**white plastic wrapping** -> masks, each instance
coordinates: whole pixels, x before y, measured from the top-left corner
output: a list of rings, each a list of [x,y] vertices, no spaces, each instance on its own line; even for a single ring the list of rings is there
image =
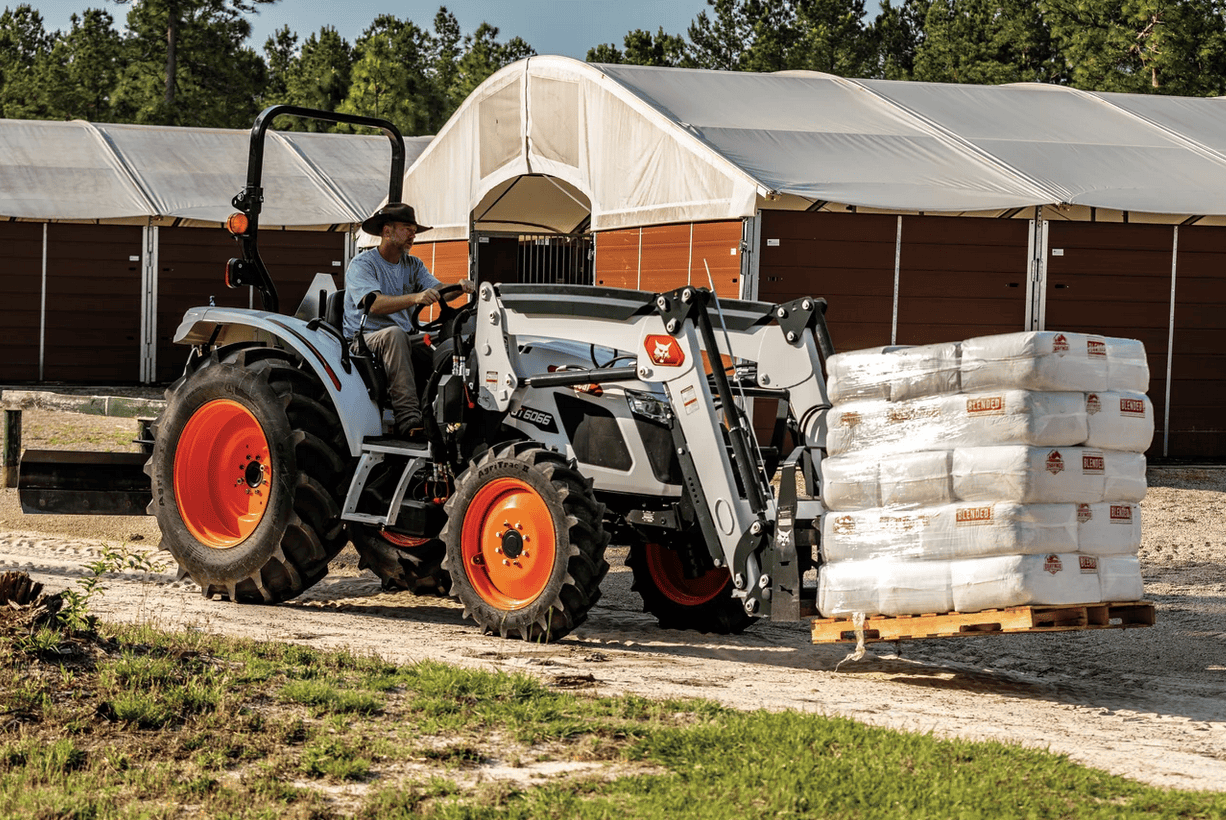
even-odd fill
[[[901,349],[897,347],[879,347],[834,354],[826,360],[828,396],[834,405],[859,400],[886,399],[890,398],[889,375],[896,362],[886,354]]]
[[[879,481],[879,465],[876,458],[849,457],[823,459],[820,466],[823,504],[830,510],[856,510],[880,506]]]
[[[1140,601],[1144,595],[1144,586],[1139,561],[1136,555],[1109,555],[1098,558],[1102,602]]]
[[[1143,343],[1138,340],[1107,337],[1108,367],[1108,390],[1144,392],[1148,390],[1150,375],[1147,358]]]
[[[1076,447],[1044,448],[1016,446],[962,448],[954,451],[952,463],[954,493],[960,500],[1011,501],[1020,503],[1097,502],[1104,500],[1105,451]]]
[[[824,560],[831,562],[878,558],[935,560],[1017,554],[1078,551],[1079,534],[1077,504],[1046,504],[1028,505],[1000,502],[992,504],[958,504],[910,509],[881,508],[849,512],[829,513],[823,520],[822,545]]]
[[[945,450],[931,450],[912,453],[903,453],[882,456],[878,462],[878,496],[883,507],[906,507],[930,506],[948,503],[954,500],[951,473],[951,453]]]
[[[1135,391],[1106,391],[1099,393],[1086,393],[1086,413],[1088,424],[1088,436],[1085,441],[1087,446],[1107,449],[1143,452],[1150,446],[1154,432],[1154,413],[1152,403],[1144,393]]]
[[[1131,340],[1054,331],[983,337],[956,344],[857,351],[830,359],[833,407],[829,414],[828,458],[823,461],[823,498],[829,511],[823,521],[819,609],[828,618],[856,613],[896,615],[952,611],[973,612],[1010,606],[1079,604],[1140,599],[1143,592],[1136,555],[1141,539],[1140,500],[1145,496],[1145,451],[1153,436],[1153,405],[1143,393],[1149,378],[1143,345]]]
[[[1085,394],[1077,392],[1041,392],[1017,389],[937,396],[900,402],[870,401],[853,402],[838,406],[831,411],[827,447],[831,455],[876,451],[914,451],[1000,444],[1025,444],[1035,446],[1068,446],[1084,443],[1088,435]]]
[[[1045,554],[988,557],[951,562],[950,573],[954,610],[961,612],[974,612],[1011,606],[1095,603],[1103,600],[1099,576],[1099,557],[1080,555],[1076,553],[1049,553]]]
[[[1091,504],[1076,504],[1077,528],[1077,550],[1083,553],[1097,555],[1134,554],[1140,549],[1142,531],[1140,506],[1132,502],[1113,501]]]
[[[1104,490],[1103,501],[1141,502],[1147,493],[1146,468],[1147,462],[1143,453],[1112,450],[1104,450]]]
[[[1001,387],[1011,387],[1045,391],[1102,391],[1107,389],[1108,381],[1107,343],[1105,337],[1061,331],[1036,331],[973,338],[963,342],[961,348],[961,374],[962,390],[970,392]]]
[[[862,612],[868,615],[895,615],[949,612],[953,607],[951,592],[949,561],[914,561],[878,559],[863,561],[846,561],[824,565],[820,568],[818,609],[824,617],[837,617]]]
[[[852,401],[877,399],[900,401],[926,396],[960,392],[959,344],[955,342],[920,346],[881,347],[836,354],[827,361],[828,393],[833,403],[840,404]]]

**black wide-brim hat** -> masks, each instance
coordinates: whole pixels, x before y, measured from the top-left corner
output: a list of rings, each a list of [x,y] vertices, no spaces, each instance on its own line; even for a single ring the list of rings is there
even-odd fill
[[[362,230],[372,235],[379,236],[383,225],[390,221],[402,222],[414,225],[418,234],[431,230],[431,227],[420,224],[416,219],[413,207],[403,203],[389,203],[377,211],[371,216],[361,223]]]

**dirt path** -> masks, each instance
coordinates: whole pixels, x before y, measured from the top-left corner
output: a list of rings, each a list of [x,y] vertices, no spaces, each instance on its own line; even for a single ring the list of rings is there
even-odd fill
[[[1066,754],[1073,760],[1150,783],[1181,788],[1226,790],[1226,470],[1151,471],[1151,492],[1144,504],[1145,539],[1142,554],[1147,596],[1158,608],[1158,626],[1148,629],[877,644],[873,655],[835,670],[848,648],[810,645],[805,625],[757,624],[743,635],[725,638],[662,630],[642,613],[620,550],[612,550],[604,597],[586,624],[557,645],[542,646],[481,636],[451,600],[380,593],[376,578],[342,561],[324,581],[295,602],[273,608],[204,601],[195,585],[176,582],[173,568],[150,574],[110,575],[93,611],[109,621],[146,621],[164,628],[183,628],[376,653],[398,662],[434,659],[486,668],[530,672],[555,685],[609,693],[632,692],[650,696],[701,696],[738,708],[789,708],[850,717],[872,724],[939,735],[1013,742]],[[6,489],[0,503],[0,570],[23,569],[53,589],[72,586],[105,544],[155,548],[158,534],[151,519],[21,517],[12,491]]]

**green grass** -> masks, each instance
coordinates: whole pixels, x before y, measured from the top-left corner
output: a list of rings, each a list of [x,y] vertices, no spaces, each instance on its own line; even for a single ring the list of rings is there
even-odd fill
[[[798,713],[736,712],[705,701],[656,701],[634,696],[603,698],[557,692],[526,675],[479,672],[432,662],[397,667],[377,658],[277,644],[158,632],[146,627],[107,627],[113,635],[64,660],[0,634],[0,818],[364,818],[800,818],[1226,818],[1226,794],[1159,790],[1076,765],[1060,756],[997,744],[942,740]],[[561,780],[533,776],[536,763],[595,765]],[[490,783],[482,768],[496,762],[524,775]]]

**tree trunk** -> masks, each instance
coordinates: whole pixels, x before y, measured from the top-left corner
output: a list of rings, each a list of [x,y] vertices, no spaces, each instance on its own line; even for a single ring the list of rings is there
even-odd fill
[[[168,110],[172,108],[175,102],[175,97],[177,65],[177,35],[178,31],[177,4],[170,1],[167,5],[168,20],[167,25],[167,57],[165,83],[164,100],[165,105]]]

